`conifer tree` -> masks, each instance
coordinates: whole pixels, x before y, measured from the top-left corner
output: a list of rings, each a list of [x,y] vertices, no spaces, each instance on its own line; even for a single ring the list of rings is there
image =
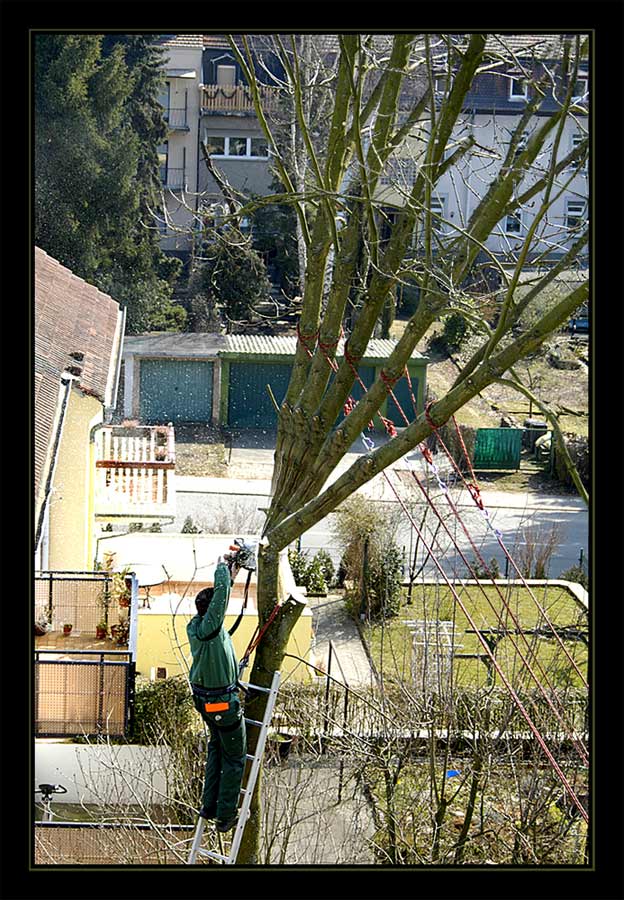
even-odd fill
[[[184,324],[185,311],[171,303],[172,290],[180,265],[161,254],[157,233],[148,211],[158,203],[157,146],[165,127],[157,100],[160,51],[150,46],[147,36],[111,36],[88,34],[39,34],[35,42],[35,242],[65,266],[110,295],[128,309],[127,331],[179,328]]]

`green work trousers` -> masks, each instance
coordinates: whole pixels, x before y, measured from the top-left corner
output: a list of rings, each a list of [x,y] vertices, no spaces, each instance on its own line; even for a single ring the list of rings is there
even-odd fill
[[[210,735],[207,752],[203,793],[203,805],[208,812],[215,815],[218,820],[226,821],[235,815],[239,805],[240,790],[244,773],[246,757],[246,731],[239,698],[235,693],[217,698],[210,698],[210,702],[228,701],[228,709],[217,712],[208,712],[203,708],[207,699],[194,693],[194,703],[208,727]]]

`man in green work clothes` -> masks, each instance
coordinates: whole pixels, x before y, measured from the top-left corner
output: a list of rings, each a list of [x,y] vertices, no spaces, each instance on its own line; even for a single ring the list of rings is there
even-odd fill
[[[195,601],[197,614],[186,627],[193,659],[190,676],[194,704],[210,731],[205,772],[202,806],[198,814],[207,819],[216,819],[217,831],[225,832],[236,826],[238,804],[246,757],[246,730],[237,689],[238,665],[231,639],[223,623],[229,600],[231,583],[238,569],[233,563],[232,572],[220,557],[215,570],[214,587],[199,591]]]

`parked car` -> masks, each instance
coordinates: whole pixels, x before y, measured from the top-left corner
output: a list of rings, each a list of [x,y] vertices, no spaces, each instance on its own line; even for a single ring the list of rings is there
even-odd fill
[[[569,331],[572,333],[588,333],[589,329],[589,320],[587,316],[583,316],[579,317],[574,317],[570,320],[569,327]]]

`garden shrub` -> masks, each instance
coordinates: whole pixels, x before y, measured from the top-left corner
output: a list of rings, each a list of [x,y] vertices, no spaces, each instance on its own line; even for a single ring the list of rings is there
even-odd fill
[[[578,584],[586,590],[589,590],[589,582],[587,568],[584,562],[583,563],[574,565],[565,571],[561,573],[560,578],[564,580]]]
[[[181,533],[188,534],[195,534],[200,533],[200,529],[195,525],[192,516],[187,516],[181,529]]]
[[[420,288],[414,284],[406,284],[399,287],[399,298],[398,309],[399,313],[410,317],[416,312],[420,299]]]
[[[442,332],[434,335],[429,341],[428,345],[429,349],[433,351],[450,353],[459,349],[469,332],[469,327],[465,317],[458,313],[453,313],[445,318]]]
[[[342,551],[342,563],[346,579],[350,584],[345,598],[347,609],[354,618],[359,618],[361,608],[369,619],[385,618],[397,614],[400,605],[402,572],[402,554],[395,541],[398,519],[396,511],[389,511],[359,495],[354,495],[336,510],[335,536]]]
[[[137,684],[134,706],[134,721],[132,733],[132,743],[147,745],[164,743],[172,745],[176,743],[183,733],[193,731],[197,725],[196,714],[187,680],[182,676],[173,676],[168,678]]]
[[[296,584],[305,587],[308,594],[322,594],[326,593],[328,586],[324,573],[323,566],[323,559],[319,557],[318,553],[310,560],[307,551],[301,551],[291,547],[288,552],[289,561]]]
[[[314,558],[318,561],[327,587],[333,586],[335,579],[335,568],[330,555],[326,550],[321,549],[316,553]]]
[[[564,439],[569,454],[574,464],[585,487],[589,487],[589,453],[588,438],[580,435],[567,434]],[[555,441],[554,454],[554,473],[559,481],[568,486],[572,486],[573,482],[565,464],[564,458]]]

